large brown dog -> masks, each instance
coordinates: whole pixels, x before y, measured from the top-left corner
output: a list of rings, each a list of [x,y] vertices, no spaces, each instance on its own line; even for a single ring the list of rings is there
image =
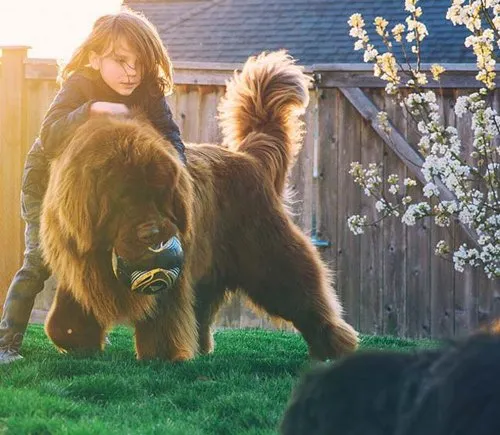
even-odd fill
[[[291,321],[308,343],[311,356],[322,359],[352,351],[357,346],[357,333],[341,318],[342,308],[332,287],[328,272],[310,241],[291,220],[284,205],[284,190],[287,173],[301,144],[302,122],[298,119],[308,102],[308,78],[285,52],[275,52],[250,59],[228,85],[227,94],[221,105],[221,120],[227,148],[214,145],[188,145],[187,150],[187,168],[182,167],[173,147],[150,126],[138,120],[111,118],[93,118],[80,128],[65,150],[53,163],[42,215],[42,241],[45,258],[58,278],[59,284],[46,326],[46,333],[61,350],[99,350],[103,348],[106,331],[114,324],[123,320],[134,323],[137,358],[185,359],[214,350],[210,327],[227,291],[241,290],[257,305],[272,315]],[[185,250],[185,268],[175,289],[159,296],[136,295],[116,281],[111,268],[111,248],[127,260],[140,264],[148,247],[177,233]]]

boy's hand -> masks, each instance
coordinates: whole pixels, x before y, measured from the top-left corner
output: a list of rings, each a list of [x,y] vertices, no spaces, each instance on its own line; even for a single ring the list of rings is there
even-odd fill
[[[107,102],[102,101],[98,101],[91,104],[90,109],[90,113],[94,115],[97,114],[123,115],[128,115],[129,111],[128,107],[124,104]]]

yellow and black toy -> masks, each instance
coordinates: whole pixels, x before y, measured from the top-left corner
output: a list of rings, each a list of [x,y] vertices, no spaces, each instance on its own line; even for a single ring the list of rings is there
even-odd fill
[[[147,270],[138,270],[113,251],[112,256],[112,264],[114,273],[118,280],[128,287],[134,292],[144,294],[156,294],[171,289],[178,279],[181,273],[184,258],[183,251],[180,240],[175,236],[167,241],[151,247],[149,249],[152,255]]]

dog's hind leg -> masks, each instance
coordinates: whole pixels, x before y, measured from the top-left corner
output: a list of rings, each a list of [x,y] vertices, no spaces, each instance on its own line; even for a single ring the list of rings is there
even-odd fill
[[[45,331],[56,347],[63,351],[93,352],[102,350],[105,342],[105,328],[99,324],[94,315],[90,312],[85,311],[83,307],[77,302],[69,292],[61,288],[57,288],[53,303],[45,324]]]
[[[211,326],[218,311],[225,299],[226,290],[225,286],[219,285],[213,281],[211,282],[201,282],[197,284],[195,293],[196,293],[195,313],[198,327],[199,352],[202,354],[206,354],[211,353],[214,349],[214,344],[213,335],[211,330]]]
[[[194,309],[193,293],[189,281],[182,275],[176,286],[158,297],[157,309],[153,316],[135,323],[135,344],[138,359],[160,359],[174,361],[179,361],[191,359],[195,356],[197,348],[197,330]]]
[[[243,290],[255,304],[263,308],[270,314],[292,322],[301,333],[308,344],[310,353],[313,358],[322,359],[334,358],[357,349],[358,334],[342,317],[342,309],[332,285],[326,268],[313,245],[298,229],[288,225],[275,232],[269,231],[272,236],[264,244],[245,250],[254,254],[243,263],[248,265],[242,273],[244,280],[241,284]]]

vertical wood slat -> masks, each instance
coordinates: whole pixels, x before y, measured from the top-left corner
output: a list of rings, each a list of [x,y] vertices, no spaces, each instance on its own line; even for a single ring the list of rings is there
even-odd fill
[[[454,331],[454,290],[453,286],[454,276],[454,270],[451,264],[447,260],[437,256],[434,253],[435,247],[440,240],[444,240],[448,245],[452,245],[452,234],[453,228],[444,228],[439,226],[433,221],[431,225],[431,254],[433,258],[431,272],[431,336],[440,338],[452,336]],[[437,97],[441,118],[447,125],[453,126],[455,122],[454,112],[450,108],[450,99],[449,90],[443,90]]]
[[[338,192],[339,190],[337,227],[338,241],[337,287],[344,305],[347,321],[355,327],[359,329],[359,301],[360,279],[360,238],[352,234],[347,225],[347,216],[359,213],[360,205],[360,189],[354,183],[349,171],[351,162],[361,160],[361,120],[356,110],[344,96],[340,94],[337,127],[338,125],[338,144],[339,148],[338,161]]]
[[[500,279],[489,282],[489,286],[491,297],[491,310],[492,318],[496,319],[500,317]],[[496,111],[497,114],[500,113],[500,94],[497,90],[493,96],[492,108]],[[500,137],[497,136],[495,139],[497,146],[500,146]]]
[[[294,222],[310,235],[312,225],[313,189],[313,159],[314,141],[315,119],[314,108],[316,104],[316,93],[311,91],[309,107],[303,119],[306,131],[303,141],[302,149],[296,158],[295,164],[291,171],[289,178],[287,187],[290,192],[291,200],[291,211]]]
[[[361,270],[360,295],[360,330],[366,333],[379,334],[383,332],[384,319],[383,314],[383,297],[385,289],[384,282],[384,263],[383,248],[384,221],[380,221],[373,227],[368,229],[360,239],[360,266]],[[371,163],[377,163],[383,161],[384,143],[368,123],[365,120],[362,124],[361,139],[362,146],[361,151],[361,164],[365,167]],[[366,215],[369,223],[379,221],[379,214],[376,210],[374,197],[361,196],[361,215]],[[368,94],[374,103],[380,110],[384,110],[384,100],[378,90],[371,92],[368,88],[363,91]]]
[[[25,152],[27,153],[33,142],[38,135],[43,118],[59,88],[55,81],[43,80],[26,80],[27,95],[26,98],[26,106],[29,110],[26,110],[26,129],[27,139]]]
[[[433,258],[430,252],[430,217],[419,221],[412,227],[408,229],[407,236],[407,250],[406,254],[407,258],[406,273],[407,279],[406,308],[407,316],[406,325],[407,335],[413,337],[426,338],[430,337],[431,332],[430,285],[430,275],[431,265]],[[407,117],[406,122],[406,134],[408,142],[415,148],[420,137],[415,122],[411,117]],[[422,184],[417,181],[417,186],[413,187],[408,190],[408,194],[413,198],[413,202],[418,203],[424,200],[422,193]]]
[[[20,198],[22,171],[26,138],[25,121],[26,100],[25,77],[25,62],[27,54],[27,47],[2,47],[2,73],[0,77],[0,90],[1,94],[0,103],[0,155],[2,159],[0,174],[0,232],[2,236],[0,240],[0,269],[0,302],[2,306],[9,285],[15,273],[21,265],[24,247],[24,239],[23,235],[24,227],[20,217]]]
[[[189,87],[184,85],[176,86],[175,97],[175,120],[180,130],[183,141],[188,142],[193,141],[189,136],[189,123],[187,113],[186,115],[188,102]]]
[[[383,305],[384,321],[384,333],[392,335],[404,336],[406,332],[406,286],[407,282],[406,273],[406,236],[407,228],[401,221],[400,217],[396,218],[392,217],[384,222],[383,233],[384,293]],[[400,187],[407,175],[406,167],[403,161],[398,158],[394,152],[387,147],[384,151],[384,183],[389,175],[394,174],[398,176]],[[385,109],[394,126],[404,135],[406,135],[406,122],[405,113],[394,99],[386,96]],[[396,197],[388,191],[387,184],[383,192],[389,201],[394,202]]]
[[[200,121],[201,121],[201,99],[200,86],[190,86],[187,94],[188,98],[187,102],[187,106],[185,114],[186,116],[185,120],[187,125],[186,138],[189,142],[200,142],[200,129],[202,125]]]
[[[466,268],[462,274],[455,272],[454,289],[454,304],[455,308],[454,317],[455,334],[459,336],[466,335],[474,325],[478,325],[478,303],[477,290],[479,274],[470,268]],[[470,163],[472,163],[470,155],[473,150],[473,133],[471,127],[471,117],[470,113],[466,113],[461,118],[455,117],[455,126],[462,144],[462,156]],[[454,244],[451,248],[455,250],[466,241],[459,227],[455,223],[453,238]],[[454,96],[455,101],[460,96],[470,95],[470,91],[457,90]]]
[[[175,87],[175,92],[167,98],[167,100],[172,111],[173,116],[181,131],[181,136],[185,142],[202,143],[220,143],[222,139],[217,120],[217,112],[218,105],[224,93],[224,88],[220,86],[193,86],[179,85]]]
[[[431,286],[430,282],[431,276],[430,272],[432,260],[430,237],[430,218],[426,218],[417,222],[408,233],[407,240],[407,296],[406,300],[407,320],[407,335],[411,337],[422,338],[431,338]],[[415,186],[411,194],[416,204],[424,199],[420,192],[422,185],[417,182],[417,186]]]
[[[335,292],[339,293],[337,270],[337,254],[339,243],[337,231],[338,208],[338,128],[339,92],[335,89],[325,89],[318,92],[318,125],[319,129],[318,146],[318,168],[316,218],[317,238],[328,241],[329,245],[321,249],[322,258],[326,262],[333,274]]]
[[[490,281],[486,276],[487,275],[481,273],[479,277],[478,290],[478,321],[480,325],[483,325],[491,322],[494,318],[494,293],[496,293],[498,288],[498,281],[495,283]],[[491,106],[498,111],[499,107],[498,93],[495,94],[491,102]]]
[[[315,147],[317,146],[318,132],[317,118],[318,114],[318,95],[316,91],[310,91],[310,102],[307,110],[303,117],[305,131],[302,148],[296,158],[301,161],[300,167],[301,169],[299,183],[302,187],[298,191],[299,198],[302,203],[302,211],[300,219],[300,226],[303,231],[310,235],[312,230],[314,209],[316,200],[315,195],[317,187],[317,179],[314,178],[314,159]]]
[[[199,89],[200,98],[199,113],[200,118],[199,129],[198,142],[203,143],[220,142],[220,138],[218,133],[217,110],[219,99],[217,93],[217,88],[212,86],[200,86]]]

